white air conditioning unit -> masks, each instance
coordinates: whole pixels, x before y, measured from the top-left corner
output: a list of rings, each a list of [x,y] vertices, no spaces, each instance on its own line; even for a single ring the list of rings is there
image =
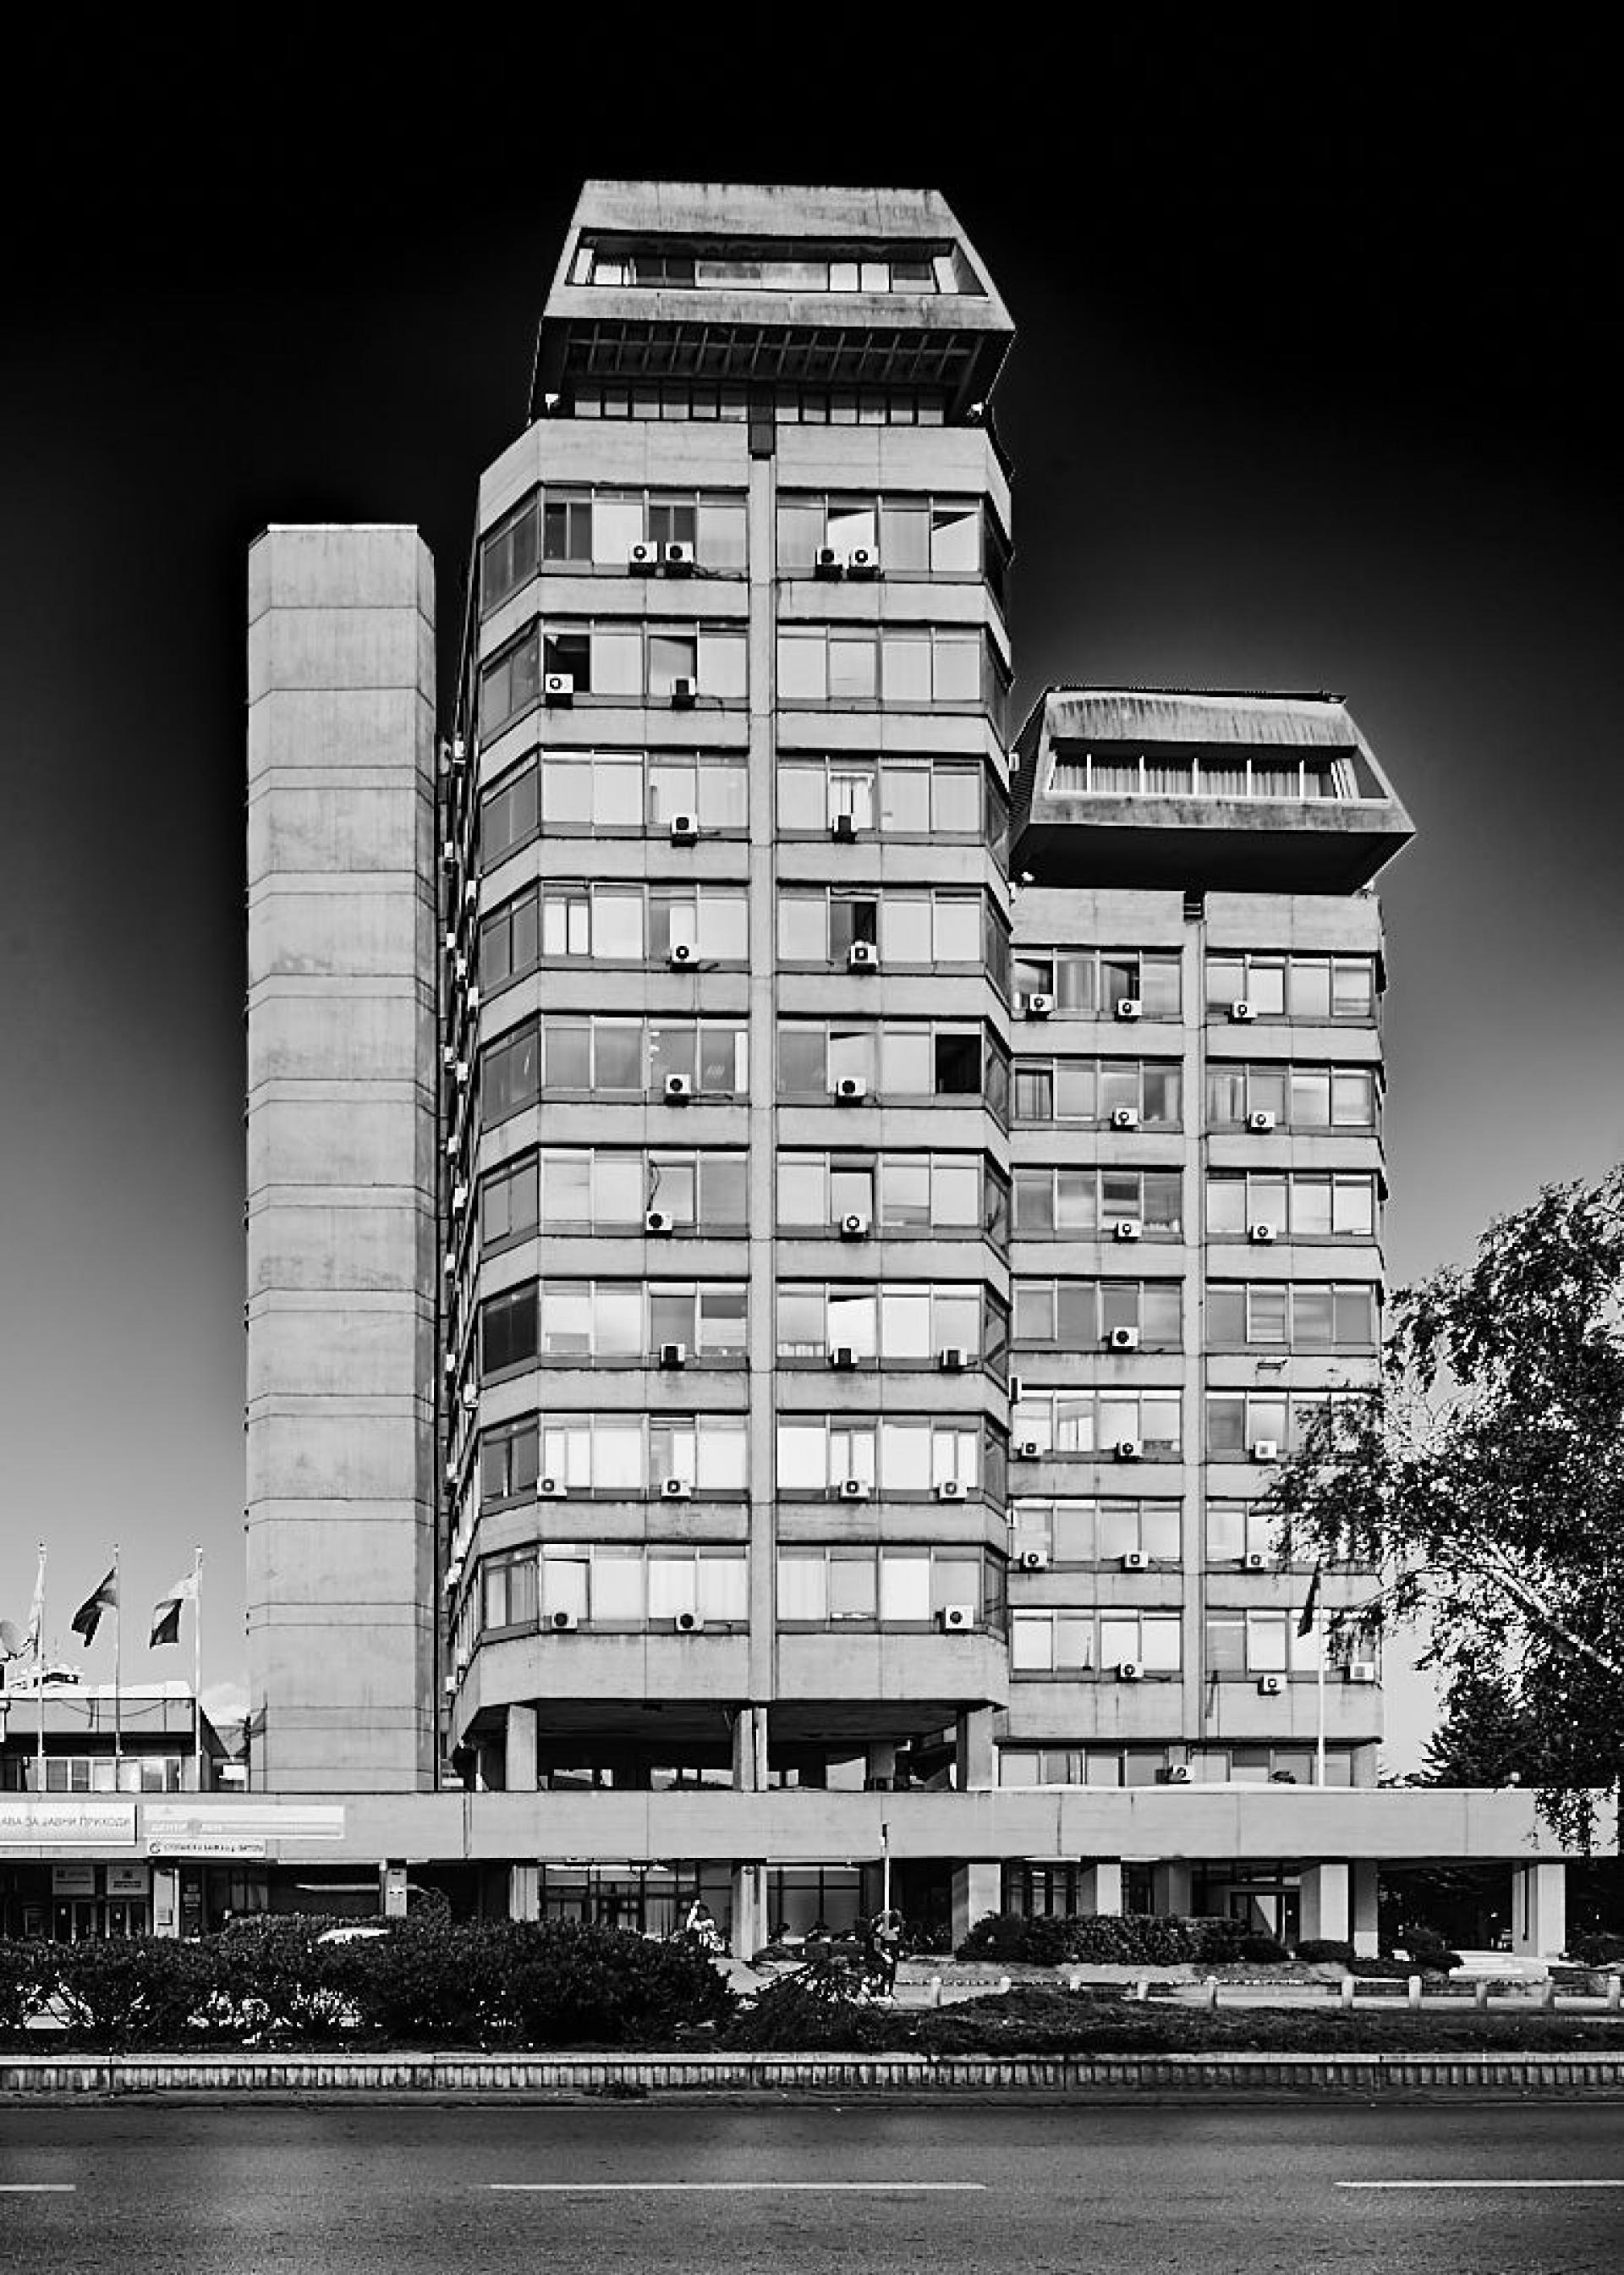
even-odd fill
[[[457,1356],[456,1350],[448,1350],[444,1355],[442,1364],[444,1373],[449,1376],[454,1375],[457,1366]]]
[[[692,1498],[692,1489],[689,1481],[677,1476],[662,1479],[660,1490],[660,1496],[662,1500],[670,1501],[685,1500]]]
[[[699,961],[697,947],[693,944],[686,941],[679,941],[671,945],[667,953],[666,962],[670,968],[676,969],[685,968],[695,964]]]
[[[1379,1669],[1376,1662],[1368,1660],[1350,1660],[1346,1667],[1347,1681],[1350,1683],[1368,1685],[1376,1683],[1379,1678]]]
[[[838,1079],[834,1088],[834,1096],[838,1102],[850,1103],[861,1101],[866,1095],[867,1086],[865,1079],[856,1077],[845,1077]]]
[[[448,1158],[454,1158],[460,1150],[461,1139],[461,1131],[454,1130],[448,1134],[444,1142],[444,1151]]]
[[[695,554],[693,546],[686,541],[672,540],[663,546],[663,567],[667,574],[686,575],[691,572],[695,565]]]
[[[1137,1682],[1143,1680],[1144,1671],[1142,1663],[1132,1660],[1124,1660],[1117,1663],[1115,1671],[1117,1679],[1122,1682]]]
[[[1137,1327],[1119,1326],[1109,1331],[1107,1340],[1108,1348],[1114,1351],[1136,1351],[1140,1347],[1140,1334]]]
[[[460,1213],[466,1208],[469,1198],[469,1188],[467,1183],[459,1181],[454,1184],[451,1198],[451,1210],[454,1215]]]
[[[477,984],[467,987],[464,1000],[466,1011],[471,1017],[478,1013],[480,1004],[480,992]]]
[[[1143,1227],[1137,1220],[1115,1220],[1113,1225],[1113,1238],[1118,1242],[1124,1243],[1138,1242],[1143,1236]]]
[[[1114,1448],[1114,1457],[1119,1462],[1139,1462],[1143,1457],[1142,1441],[1137,1439],[1129,1438],[1116,1440]]]
[[[669,1213],[656,1209],[651,1209],[646,1213],[645,1222],[646,1231],[652,1236],[670,1236],[675,1230],[675,1219]]]
[[[578,1615],[571,1610],[559,1609],[550,1614],[548,1620],[548,1626],[555,1634],[576,1631],[579,1625]]]
[[[961,1480],[954,1478],[939,1480],[935,1487],[935,1496],[939,1502],[961,1502],[966,1499],[966,1487]]]
[[[1042,1457],[1042,1447],[1040,1440],[1026,1439],[1017,1442],[1015,1447],[1016,1457],[1022,1459],[1037,1459]]]
[[[651,540],[640,540],[631,545],[628,553],[628,566],[631,571],[639,573],[650,573],[659,565],[661,548],[659,544]]]
[[[1114,1130],[1123,1131],[1137,1130],[1140,1125],[1140,1116],[1137,1109],[1128,1107],[1117,1107],[1111,1110],[1108,1125]]]
[[[1052,994],[1039,991],[1027,994],[1023,1009],[1026,1017],[1033,1019],[1046,1019],[1053,1015],[1055,1006],[1055,998]]]
[[[673,1074],[665,1078],[663,1085],[663,1096],[667,1101],[686,1103],[693,1095],[692,1085],[688,1077]]]
[[[1023,1571],[1035,1572],[1049,1568],[1051,1560],[1047,1552],[1038,1549],[1026,1549],[1019,1553],[1017,1561],[1019,1568]]]
[[[858,1502],[869,1500],[871,1496],[871,1487],[866,1480],[853,1477],[842,1480],[836,1489],[836,1497],[842,1501]]]
[[[674,1614],[672,1621],[673,1631],[680,1635],[690,1635],[702,1632],[706,1623],[702,1615],[694,1611],[684,1611]]]
[[[1129,997],[1116,999],[1114,1005],[1114,1016],[1121,1022],[1136,1022],[1141,1019],[1143,1013],[1142,999]]]
[[[1235,1024],[1255,1024],[1258,1015],[1255,1006],[1249,1000],[1236,999],[1230,1003],[1228,1014],[1230,1021]]]
[[[1273,1440],[1259,1439],[1251,1442],[1250,1448],[1250,1457],[1254,1462],[1268,1463],[1276,1462],[1279,1458],[1279,1442]]]
[[[1248,1238],[1251,1243],[1260,1245],[1274,1244],[1277,1238],[1276,1227],[1271,1222],[1261,1221],[1248,1226]]]
[[[953,1372],[968,1371],[971,1364],[971,1355],[963,1346],[945,1346],[938,1352],[938,1366],[940,1371]]]
[[[875,944],[865,941],[854,941],[850,945],[847,954],[847,965],[850,970],[878,970],[880,961],[879,949]]]
[[[659,1346],[658,1364],[663,1371],[678,1371],[686,1367],[687,1349],[685,1345],[679,1342],[667,1342]]]
[[[1144,1552],[1137,1549],[1123,1552],[1120,1560],[1121,1568],[1127,1571],[1144,1571],[1149,1568],[1150,1560]]]
[[[445,1693],[448,1697],[454,1697],[459,1688],[458,1680],[455,1674],[449,1674],[444,1678],[443,1686]]]
[[[572,704],[575,692],[575,682],[573,675],[566,672],[551,672],[545,675],[543,680],[543,699],[549,706],[568,706]]]
[[[855,816],[847,811],[835,815],[829,825],[829,835],[832,840],[840,843],[856,843],[858,834]]]
[[[854,1347],[846,1345],[829,1346],[827,1354],[828,1366],[836,1371],[852,1371],[857,1364],[857,1354]]]
[[[975,1614],[973,1606],[958,1604],[946,1606],[938,1613],[938,1621],[942,1631],[950,1633],[971,1631],[975,1626]]]
[[[458,1087],[465,1087],[471,1079],[471,1062],[465,1059],[460,1059],[456,1062],[454,1069],[454,1077]]]
[[[567,1487],[563,1480],[555,1476],[545,1476],[538,1478],[536,1490],[538,1499],[560,1500],[567,1498]]]
[[[1167,1765],[1157,1772],[1157,1782],[1165,1785],[1187,1785],[1192,1782],[1192,1772],[1187,1764]]]
[[[699,826],[696,816],[681,812],[671,817],[668,831],[671,841],[677,843],[694,843],[699,836]]]
[[[1281,1696],[1284,1687],[1284,1679],[1280,1674],[1265,1674],[1258,1678],[1257,1687],[1259,1696],[1271,1697]]]
[[[880,576],[881,565],[880,555],[874,548],[853,547],[846,556],[846,572],[851,578],[872,578]]]
[[[1250,1551],[1245,1553],[1242,1560],[1243,1569],[1254,1572],[1265,1570],[1268,1566],[1268,1561],[1264,1553],[1258,1551]]]
[[[463,898],[465,904],[471,906],[477,905],[480,895],[480,879],[471,875],[465,883]]]
[[[844,573],[844,563],[841,556],[833,548],[827,546],[818,548],[814,559],[814,575],[826,579],[838,579]]]
[[[871,1231],[871,1220],[865,1215],[855,1212],[842,1215],[839,1228],[841,1238],[850,1240],[867,1239]]]
[[[1276,1115],[1271,1110],[1257,1110],[1247,1113],[1246,1126],[1249,1131],[1257,1134],[1270,1134],[1276,1129]]]
[[[461,1402],[465,1410],[471,1411],[477,1408],[479,1398],[478,1388],[471,1383],[464,1386],[461,1394]]]
[[[673,708],[692,707],[699,692],[697,679],[690,676],[679,676],[673,678],[669,699]]]
[[[455,1250],[447,1250],[442,1258],[442,1273],[448,1277],[455,1275],[457,1266],[457,1258]]]
[[[454,1591],[460,1582],[465,1568],[462,1559],[455,1559],[449,1564],[445,1574],[444,1585],[448,1592]]]

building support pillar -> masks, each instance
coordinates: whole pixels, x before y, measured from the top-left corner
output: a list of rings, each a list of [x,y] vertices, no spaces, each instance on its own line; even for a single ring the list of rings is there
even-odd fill
[[[509,1889],[508,1915],[510,1920],[533,1922],[539,1919],[540,1913],[540,1867],[533,1863],[511,1863],[509,1868]]]
[[[765,1791],[768,1784],[767,1745],[767,1710],[765,1706],[742,1705],[731,1710],[732,1780],[735,1790],[754,1792]]]
[[[1566,1946],[1566,1865],[1560,1862],[1543,1862],[1514,1869],[1512,1878],[1512,1947],[1514,1954],[1526,1956],[1552,1956],[1560,1954]]]
[[[766,1917],[766,1867],[759,1863],[735,1863],[731,1876],[731,1927],[729,1947],[733,1956],[748,1961],[768,1939]]]
[[[893,1742],[880,1741],[869,1743],[865,1755],[865,1785],[871,1790],[890,1790],[895,1782],[897,1746]]]
[[[1352,1924],[1350,1868],[1345,1862],[1324,1862],[1303,1867],[1300,1876],[1299,1939],[1304,1942],[1320,1940],[1348,1942]]]
[[[504,1785],[509,1791],[531,1793],[538,1788],[538,1715],[536,1708],[523,1704],[510,1704],[506,1710]]]
[[[1123,1875],[1121,1859],[1094,1860],[1084,1866],[1079,1877],[1079,1904],[1082,1914],[1102,1916],[1121,1916],[1123,1911]]]
[[[951,1929],[953,1944],[956,1950],[978,1920],[990,1912],[998,1912],[1001,1901],[1001,1867],[997,1861],[978,1860],[955,1867],[951,1885]]]
[[[1152,1869],[1152,1901],[1154,1913],[1165,1916],[1189,1917],[1193,1901],[1193,1874],[1190,1863],[1183,1860],[1165,1860],[1155,1863]],[[1120,1870],[1119,1866],[1119,1901],[1117,1908],[1120,1911]]]
[[[1356,1860],[1350,1866],[1351,1884],[1349,1938],[1356,1958],[1376,1958],[1379,1954],[1379,1865],[1374,1860]]]
[[[995,1783],[995,1750],[993,1741],[993,1710],[988,1706],[962,1711],[956,1716],[956,1782],[958,1791],[991,1789]]]

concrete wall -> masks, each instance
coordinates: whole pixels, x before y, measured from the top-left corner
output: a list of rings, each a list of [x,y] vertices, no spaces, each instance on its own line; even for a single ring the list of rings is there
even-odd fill
[[[434,676],[433,563],[411,527],[273,527],[253,544],[249,560],[247,1264],[247,1609],[252,1775],[260,1789],[412,1791],[432,1784],[434,1194]]]

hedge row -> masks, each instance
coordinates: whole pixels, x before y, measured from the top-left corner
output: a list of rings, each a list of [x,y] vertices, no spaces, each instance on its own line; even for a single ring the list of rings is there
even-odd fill
[[[334,2041],[512,2048],[646,2044],[728,2015],[732,1995],[698,1945],[686,1939],[658,1944],[625,1931],[571,1923],[458,1923],[434,1916],[394,1924],[384,1936],[321,1939],[339,1922],[283,1916],[244,1923],[196,1943],[142,1937],[72,1943],[0,1943],[0,2041],[19,2042],[32,2019],[57,2024],[71,2044],[99,2048],[181,2048],[205,2044],[299,2045]]]
[[[989,1913],[975,1924],[958,1948],[959,1958],[1054,1966],[1069,1964],[1172,1965],[1198,1962],[1219,1964],[1240,1961],[1280,1961],[1288,1956],[1285,1947],[1271,1938],[1252,1933],[1243,1923],[1233,1919],[1147,1915],[1042,1916]]]

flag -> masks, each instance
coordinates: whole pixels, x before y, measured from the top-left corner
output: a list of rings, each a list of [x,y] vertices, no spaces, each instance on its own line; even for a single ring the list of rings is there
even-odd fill
[[[76,1612],[71,1623],[72,1631],[80,1635],[87,1646],[93,1642],[103,1612],[117,1607],[118,1602],[117,1568],[115,1565],[97,1589]]]
[[[1317,1608],[1322,1568],[1317,1565],[1312,1575],[1303,1607],[1295,1631],[1298,1638],[1304,1638],[1314,1633],[1317,1619]]]
[[[42,1653],[46,1563],[46,1552],[42,1544],[40,1548],[35,1585],[31,1603],[24,1651],[37,1659]]]
[[[197,1591],[197,1576],[195,1569],[174,1583],[155,1605],[148,1648],[178,1644],[183,1607],[187,1601],[195,1601]]]

